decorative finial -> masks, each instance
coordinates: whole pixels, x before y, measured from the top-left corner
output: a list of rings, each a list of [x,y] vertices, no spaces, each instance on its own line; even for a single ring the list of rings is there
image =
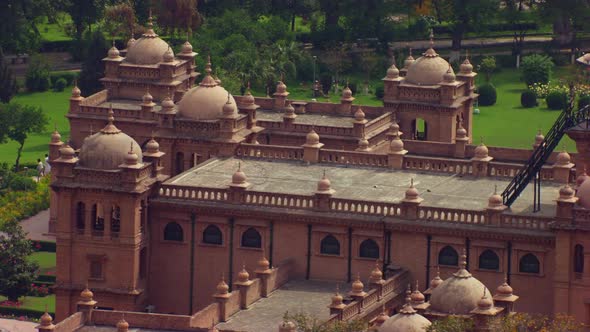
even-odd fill
[[[430,30],[429,40],[430,38],[430,47],[432,48],[434,45],[434,35],[432,27]]]
[[[497,185],[498,184],[494,185],[494,195],[497,195]]]
[[[411,179],[410,188],[413,188],[414,186],[414,181],[412,177]]]
[[[409,57],[412,57],[412,49],[410,46],[409,51]]]
[[[238,161],[238,171],[241,171],[241,161]]]
[[[151,6],[149,10],[148,22],[147,24],[148,28],[152,28],[153,26],[153,22],[152,11]]]
[[[90,130],[89,131],[90,136],[92,136],[94,134],[93,131],[93,125],[91,122],[90,126]]]
[[[463,248],[461,258],[461,269],[466,269],[467,261],[466,250],[467,249]]]
[[[109,124],[113,124],[114,120],[114,114],[112,106],[112,103],[110,103],[109,108],[108,115],[108,119],[107,117]]]

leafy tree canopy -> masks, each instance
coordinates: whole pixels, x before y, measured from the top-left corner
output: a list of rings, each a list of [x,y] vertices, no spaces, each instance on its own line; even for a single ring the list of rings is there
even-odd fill
[[[33,252],[31,241],[28,240],[25,233],[17,221],[9,221],[0,225],[0,294],[4,295],[11,301],[17,302],[18,298],[25,295],[29,292],[31,285],[37,277],[39,269],[38,263],[27,261],[28,256]]]

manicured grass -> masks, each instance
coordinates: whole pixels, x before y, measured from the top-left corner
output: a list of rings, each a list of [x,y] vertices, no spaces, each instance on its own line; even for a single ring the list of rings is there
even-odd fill
[[[44,274],[50,271],[54,271],[56,267],[56,253],[50,252],[36,252],[29,256],[29,260],[35,261],[39,264],[40,270],[40,274]]]
[[[497,89],[497,103],[492,106],[480,106],[480,115],[474,115],[473,128],[473,141],[479,143],[481,136],[487,146],[496,146],[520,148],[531,148],[536,134],[540,128],[545,135],[561,112],[547,109],[544,100],[539,100],[539,106],[532,108],[523,108],[520,103],[520,95],[526,88],[525,83],[520,80],[520,72],[515,69],[511,70],[507,69],[493,75],[491,81]],[[561,150],[563,145],[569,152],[576,152],[575,143],[565,135],[557,149]],[[483,76],[479,75],[478,80],[483,80]],[[558,70],[557,77],[562,73]]]
[[[55,313],[55,296],[56,295],[52,294],[44,297],[23,297],[18,300],[22,303],[20,308],[27,309],[37,310],[38,311],[43,312],[47,309],[48,312]],[[7,300],[7,297],[0,296],[0,302]]]
[[[42,40],[51,42],[54,41],[60,41],[71,40],[72,38],[66,34],[65,30],[66,24],[71,24],[71,20],[70,16],[66,13],[58,13],[57,23],[49,23],[46,17],[43,23],[38,24],[38,28],[41,35]]]
[[[69,123],[65,117],[69,106],[69,99],[72,87],[68,87],[62,92],[47,91],[40,93],[22,93],[13,98],[13,102],[41,107],[49,118],[49,124],[44,132],[40,134],[33,134],[28,137],[25,143],[21,159],[21,164],[34,164],[37,158],[44,159],[44,155],[48,152],[48,144],[55,125],[62,136],[62,140],[66,140],[69,135]],[[18,143],[11,140],[4,144],[0,144],[0,163],[5,162],[14,165]]]

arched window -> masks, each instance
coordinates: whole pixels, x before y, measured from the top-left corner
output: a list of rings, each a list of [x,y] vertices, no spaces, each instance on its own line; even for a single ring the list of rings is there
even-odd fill
[[[373,240],[371,239],[365,239],[360,245],[359,252],[359,256],[362,258],[369,258],[378,259],[380,255],[380,252],[378,244]]]
[[[111,210],[111,227],[110,225],[111,234],[114,233],[119,233],[120,231],[120,207],[116,205],[114,205]]]
[[[178,223],[174,222],[170,222],[165,226],[164,233],[164,240],[173,241],[183,241],[183,232],[182,228]]]
[[[479,257],[479,269],[495,270],[499,270],[499,259],[498,255],[492,250],[488,249],[482,252]]]
[[[458,264],[458,254],[456,250],[452,247],[450,246],[446,246],[440,250],[438,257],[438,264],[440,265],[457,266]]]
[[[584,248],[581,244],[576,244],[574,248],[574,272],[579,273],[583,273],[584,271]]]
[[[320,251],[321,254],[334,255],[340,255],[340,247],[339,242],[335,237],[331,235],[327,235],[321,240]]]
[[[93,231],[97,232],[101,232],[104,231],[104,221],[102,205],[99,203],[92,205],[92,212],[91,210],[92,218],[92,227]]]
[[[521,257],[519,264],[519,272],[526,273],[536,273],[536,274],[540,273],[540,263],[538,259],[535,255],[529,253]]]
[[[214,225],[208,225],[203,232],[203,237],[202,242],[208,244],[222,245],[222,233],[218,227]]]
[[[261,237],[259,233],[256,229],[252,228],[248,228],[242,235],[241,244],[242,247],[255,248],[260,248],[262,247],[261,242]]]
[[[82,201],[77,203],[76,214],[76,228],[82,232],[85,228],[85,205]]]

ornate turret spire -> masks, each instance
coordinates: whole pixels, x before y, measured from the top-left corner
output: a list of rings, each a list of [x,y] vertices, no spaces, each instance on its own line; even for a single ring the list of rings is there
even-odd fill
[[[149,14],[149,15],[146,27],[147,28],[146,32],[141,36],[143,37],[150,38],[154,38],[158,37],[158,36],[153,29],[153,23],[152,10],[150,7]]]
[[[213,87],[218,85],[218,84],[212,76],[211,74],[212,72],[211,58],[209,54],[205,67],[205,71],[206,75],[205,76],[199,85],[201,86],[208,87]]]
[[[117,134],[121,132],[114,124],[114,113],[112,108],[112,104],[110,104],[107,118],[108,122],[106,126],[101,130],[101,133],[106,134]]]

